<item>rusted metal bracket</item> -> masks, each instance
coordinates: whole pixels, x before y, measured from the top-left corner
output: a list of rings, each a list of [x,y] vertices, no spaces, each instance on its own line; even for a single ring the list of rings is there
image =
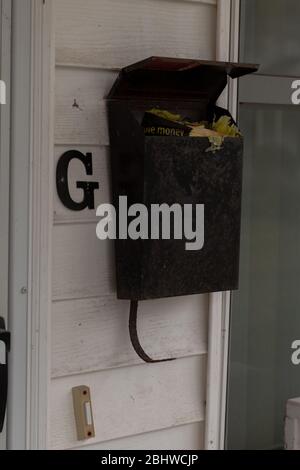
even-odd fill
[[[137,354],[144,362],[149,363],[155,363],[171,361],[177,358],[173,358],[161,359],[155,360],[149,357],[142,347],[139,340],[138,336],[137,327],[137,317],[138,305],[138,301],[134,300],[131,300],[130,303],[129,327],[130,338],[134,349]]]

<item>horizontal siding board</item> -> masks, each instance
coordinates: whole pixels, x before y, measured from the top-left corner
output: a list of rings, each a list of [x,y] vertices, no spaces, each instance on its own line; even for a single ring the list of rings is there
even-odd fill
[[[141,360],[134,351],[130,341],[128,329],[129,301],[119,300],[114,295],[97,298],[57,302],[53,303],[52,326],[52,376],[55,377],[94,371],[129,365],[140,364]],[[208,295],[196,295],[177,298],[159,299],[139,303],[138,328],[139,336],[144,348],[153,358],[180,357],[207,353],[207,321]]]
[[[55,148],[55,164],[53,182],[55,186],[54,191],[54,223],[75,223],[94,222],[96,225],[96,209],[99,204],[110,202],[111,198],[110,178],[109,151],[109,147],[90,147],[74,146],[67,148],[59,146]],[[71,149],[78,150],[85,155],[88,151],[92,153],[93,171],[93,176],[86,175],[85,168],[79,160],[74,160],[70,162],[68,173],[68,185],[71,197],[74,201],[78,202],[82,201],[83,193],[82,189],[76,187],[76,181],[93,181],[99,183],[99,189],[94,191],[95,205],[95,211],[87,208],[79,212],[70,210],[63,205],[58,196],[56,188],[55,172],[57,163],[59,159],[66,151]]]
[[[82,446],[82,442],[77,441],[76,434],[71,392],[72,387],[83,384],[90,387],[96,434],[88,443],[93,444],[119,438],[190,423],[204,420],[205,407],[204,403],[205,397],[206,356],[195,356],[167,363],[150,364],[104,371],[95,373],[56,379],[51,381],[51,432],[53,449],[63,449]]]
[[[59,300],[73,298],[80,298],[105,295],[115,293],[114,271],[113,264],[113,241],[107,240],[103,241],[96,238],[96,225],[92,224],[82,224],[80,225],[56,225],[53,229],[53,300]]]
[[[111,87],[117,75],[115,72],[108,71],[86,70],[76,70],[62,67],[56,69],[55,117],[55,144],[84,145],[109,145],[107,124],[106,107],[104,99]]]
[[[84,0],[58,0],[56,4],[56,63],[84,65],[107,68],[119,68],[152,55],[187,57],[207,59],[214,58],[215,50],[215,34],[211,34],[216,28],[216,13],[215,2],[195,2],[160,0]]]
[[[77,450],[161,450],[202,450],[204,447],[204,422],[198,422],[185,425],[138,435],[97,444],[77,448]]]

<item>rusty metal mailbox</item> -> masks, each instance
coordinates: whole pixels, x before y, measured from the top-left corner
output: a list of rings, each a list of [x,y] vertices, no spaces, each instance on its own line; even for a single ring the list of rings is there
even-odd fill
[[[149,238],[145,239],[116,238],[116,273],[118,298],[136,300],[238,289],[243,141],[242,137],[225,137],[220,148],[211,149],[209,137],[172,136],[146,136],[142,125],[144,114],[150,108],[162,108],[188,116],[196,121],[209,119],[222,114],[229,115],[228,111],[217,107],[215,102],[227,84],[228,77],[235,78],[256,71],[258,66],[241,64],[211,62],[187,59],[153,57],[122,69],[108,97],[109,129],[110,136],[113,201],[118,212],[120,196],[127,196],[128,206],[139,203],[148,208],[150,214],[152,205],[177,204],[181,206],[202,204],[204,208],[204,244],[199,250],[186,250],[187,238],[178,239]],[[197,223],[193,212],[193,223]]]

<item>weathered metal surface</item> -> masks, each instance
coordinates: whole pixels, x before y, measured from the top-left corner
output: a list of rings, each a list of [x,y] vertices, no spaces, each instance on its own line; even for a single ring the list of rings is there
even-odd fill
[[[211,142],[206,138],[176,137],[145,137],[133,114],[127,111],[124,104],[119,106],[115,102],[111,104],[112,146],[111,150],[114,203],[118,207],[118,195],[128,195],[128,205],[138,202],[143,204],[150,210],[152,204],[204,204],[205,210],[204,247],[198,251],[186,251],[185,246],[186,240],[133,240],[129,239],[116,241],[116,260],[117,292],[119,298],[144,299],[236,289],[238,285],[239,248],[242,176],[242,158],[243,138],[225,138],[222,148],[214,152],[207,152]],[[124,121],[121,130],[119,120]]]
[[[122,195],[128,196],[128,204],[143,203],[150,214],[151,204],[193,204],[204,204],[204,247],[197,251],[186,251],[186,239],[155,240],[151,239],[146,240],[117,239],[116,244],[116,264],[117,294],[119,298],[137,300],[238,289],[242,176],[242,161],[243,141],[241,137],[225,138],[221,148],[215,152],[207,151],[211,145],[207,137],[168,137],[145,136],[142,123],[145,112],[155,106],[186,116],[195,121],[206,119],[211,120],[215,114],[228,114],[227,110],[215,107],[214,102],[226,85],[228,74],[234,77],[257,71],[257,66],[241,64],[228,64],[158,58],[153,58],[125,69],[121,72],[109,95],[108,103],[111,150],[111,162],[114,204],[118,209],[118,198]]]

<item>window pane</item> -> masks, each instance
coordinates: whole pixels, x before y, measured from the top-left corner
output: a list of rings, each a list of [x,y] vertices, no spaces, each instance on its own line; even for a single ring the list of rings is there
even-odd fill
[[[227,440],[229,449],[268,449],[283,446],[285,405],[288,398],[300,396],[300,368],[291,364],[291,344],[296,339],[300,339],[300,138],[299,130],[300,106],[256,105],[240,105],[240,128],[244,130],[245,139],[240,274],[240,289],[232,295],[232,313]]]
[[[300,0],[243,0],[242,5],[242,10],[241,27],[244,40],[241,45],[241,60],[246,62],[255,63],[261,63],[259,73],[265,73],[279,75],[291,75],[296,76],[300,75],[300,30],[299,26],[300,8]]]

